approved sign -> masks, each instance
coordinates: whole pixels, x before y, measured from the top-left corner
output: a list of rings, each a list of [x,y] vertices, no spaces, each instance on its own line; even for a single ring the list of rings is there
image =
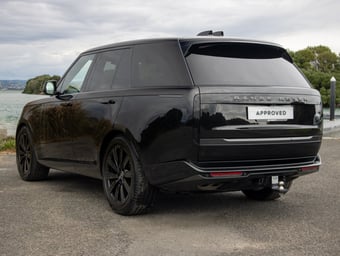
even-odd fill
[[[248,119],[251,120],[284,120],[293,119],[294,117],[294,111],[293,106],[287,105],[283,106],[249,106],[247,107]]]

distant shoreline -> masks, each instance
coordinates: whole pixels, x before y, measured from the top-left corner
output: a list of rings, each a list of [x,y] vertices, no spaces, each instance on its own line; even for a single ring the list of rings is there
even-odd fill
[[[27,80],[14,79],[8,80],[10,79],[0,79],[0,91],[5,90],[24,90],[24,89],[26,85]]]
[[[5,89],[0,89],[0,91],[6,91],[10,90],[15,91],[21,91],[24,89],[22,88],[3,88]]]

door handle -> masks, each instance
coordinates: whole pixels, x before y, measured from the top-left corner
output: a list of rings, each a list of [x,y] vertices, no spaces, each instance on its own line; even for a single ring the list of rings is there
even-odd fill
[[[64,95],[59,93],[59,94],[56,95],[56,98],[60,100],[69,100],[73,98],[73,95],[68,94]]]
[[[105,102],[102,102],[102,104],[113,104],[117,103],[113,100],[109,100]]]

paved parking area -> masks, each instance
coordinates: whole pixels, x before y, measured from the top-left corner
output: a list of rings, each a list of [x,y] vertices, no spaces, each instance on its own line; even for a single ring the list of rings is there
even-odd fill
[[[336,138],[326,138],[323,143],[321,152],[323,164],[320,172],[296,180],[290,192],[283,198],[277,201],[260,203],[248,200],[240,193],[181,195],[163,195],[159,197],[153,210],[147,215],[131,217],[122,217],[112,212],[103,195],[100,181],[67,173],[53,171],[46,182],[23,182],[16,173],[15,155],[0,155],[0,255],[145,255],[149,256],[156,255],[265,255],[340,255],[340,199],[339,195],[340,179],[340,140]]]

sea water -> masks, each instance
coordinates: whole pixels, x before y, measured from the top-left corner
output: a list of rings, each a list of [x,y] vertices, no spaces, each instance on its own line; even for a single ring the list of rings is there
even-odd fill
[[[22,91],[12,90],[0,90],[0,135],[7,136],[15,136],[16,126],[21,114],[23,108],[25,104],[31,101],[39,99],[49,97],[45,95],[22,94]]]

